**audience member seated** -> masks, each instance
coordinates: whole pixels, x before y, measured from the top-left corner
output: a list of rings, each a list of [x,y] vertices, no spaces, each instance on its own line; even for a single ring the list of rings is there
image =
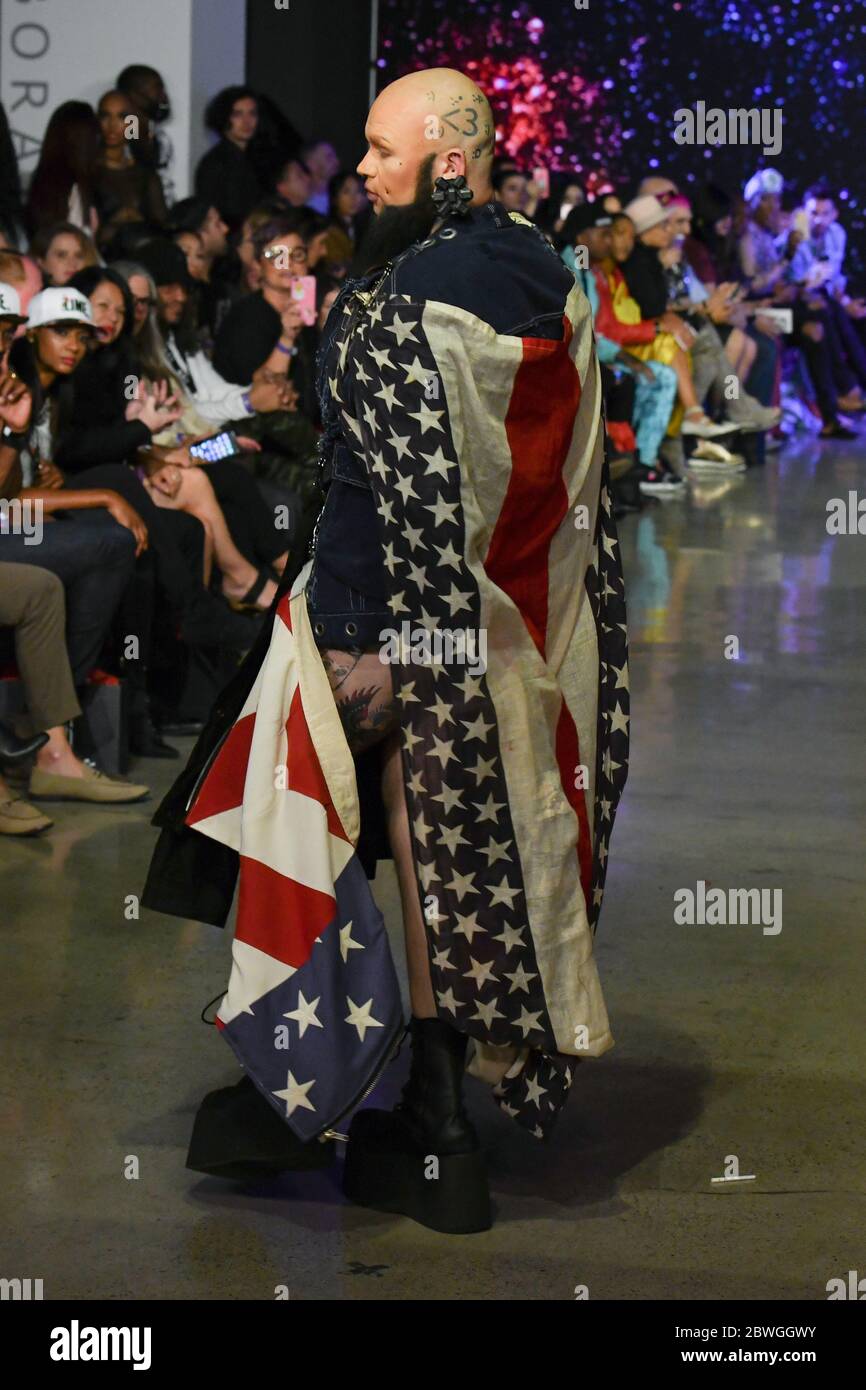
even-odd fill
[[[172,114],[168,93],[161,73],[153,67],[142,64],[129,64],[119,73],[114,87],[125,97],[129,113],[138,118],[138,137],[131,142],[133,154],[138,163],[158,174],[167,206],[171,206],[175,200],[173,144],[164,126]]]
[[[5,501],[6,523],[0,526],[0,562],[49,571],[64,585],[66,600],[66,643],[73,684],[80,689],[98,662],[117,610],[131,578],[136,557],[146,549],[148,534],[140,517],[119,494],[106,489],[61,489],[51,461],[51,420],[59,380],[72,374],[85,355],[92,331],[88,301],[71,290],[48,289],[31,300],[26,337],[15,343],[10,357],[17,374],[12,402],[8,400],[10,381],[6,365],[10,341],[21,316],[11,313],[0,318],[0,344],[4,345],[0,400],[0,415],[8,430],[0,447],[0,495]],[[58,734],[40,752],[30,780],[30,795],[92,801],[135,801],[148,793],[146,787],[113,780],[75,758],[65,739]],[[39,546],[30,545],[23,528],[9,525],[11,506],[33,504],[43,530]],[[11,287],[2,286],[3,305],[15,304]]]
[[[326,261],[330,274],[344,275],[360,244],[370,219],[370,209],[361,180],[353,171],[344,169],[338,172],[331,181],[329,188],[328,224],[326,246]]]
[[[14,250],[0,250],[0,281],[15,288],[18,295],[21,313],[25,315],[33,295],[41,290],[43,283],[42,273],[34,260]]]
[[[29,793],[39,800],[63,799],[117,804],[137,801],[148,795],[148,787],[110,778],[75,756],[66,728],[82,715],[67,651],[66,604],[63,583],[56,575],[35,565],[0,563],[0,646],[4,635],[2,629],[11,629],[15,662],[24,693],[25,711],[15,720],[15,732],[24,743],[35,743],[34,735],[43,734],[35,751],[35,763],[29,779]],[[53,821],[21,796],[13,793],[0,775],[0,835],[33,835],[53,826]],[[4,749],[0,743],[0,763],[4,762]]]
[[[724,347],[709,317],[696,312],[689,301],[676,331],[680,344],[690,352],[697,405],[686,409],[681,432],[709,438],[722,431],[763,432],[778,424],[780,411],[763,406],[745,391],[725,354]],[[625,209],[637,232],[634,249],[622,268],[628,288],[638,305],[642,319],[654,319],[671,310],[669,287],[659,253],[671,246],[673,238],[669,208],[662,205],[654,195],[647,194],[634,199]],[[711,426],[701,404],[713,388],[718,394],[720,404],[728,418],[727,426]],[[736,381],[737,390],[729,390],[733,377]]]
[[[205,125],[218,136],[218,143],[202,157],[196,169],[195,193],[208,207],[214,206],[231,231],[235,231],[264,193],[254,159],[250,157],[250,147],[258,128],[258,102],[255,92],[244,86],[233,86],[222,90],[210,101],[205,113]]]
[[[307,205],[312,189],[312,177],[308,168],[299,157],[293,156],[286,160],[278,172],[273,185],[274,194],[281,202],[285,208],[299,208]]]
[[[132,141],[127,138],[128,121],[135,118],[131,115],[126,97],[119,91],[109,91],[100,99],[98,110],[101,140],[95,178],[95,199],[99,217],[98,241],[103,248],[109,246],[120,228],[129,223],[142,223],[151,228],[160,228],[165,221],[167,213],[161,181],[155,170],[137,161],[132,151]]]
[[[839,420],[839,411],[856,411],[863,408],[855,377],[847,364],[826,304],[805,285],[799,287],[791,278],[791,267],[797,247],[804,237],[801,231],[780,229],[782,178],[775,170],[764,170],[748,182],[744,193],[748,211],[748,219],[738,244],[741,272],[753,299],[791,309],[793,322],[790,342],[800,349],[807,366],[823,423],[821,433],[824,438],[854,438],[856,434]]]
[[[315,275],[327,273],[326,266],[329,224],[327,217],[310,208],[300,208],[291,215],[306,246],[308,273]]]
[[[169,382],[143,380],[132,370],[135,364],[132,338],[123,329],[132,318],[127,284],[111,269],[86,272],[79,280],[80,289],[89,294],[95,321],[100,325],[100,342],[85,365],[86,379],[75,395],[69,425],[58,440],[57,457],[61,465],[74,469],[91,462],[134,456],[141,469],[143,486],[156,507],[187,512],[200,520],[213,541],[223,579],[222,592],[233,601],[255,604],[259,594],[249,595],[259,579],[257,560],[280,569],[285,562],[285,536],[276,532],[271,514],[252,479],[236,463],[226,460],[209,464],[206,478],[189,454],[190,440],[173,428],[183,408],[167,395]],[[154,438],[167,431],[173,436],[171,446],[154,447]],[[258,607],[266,607],[269,577],[265,575]],[[230,533],[236,534],[249,558],[240,553]],[[136,397],[130,401],[127,386],[132,381],[136,387]],[[206,559],[204,582],[209,582],[210,559]],[[82,477],[95,482],[91,468]]]
[[[677,376],[673,369],[659,362],[644,362],[629,353],[621,340],[624,336],[613,312],[604,266],[611,253],[611,219],[600,202],[575,207],[567,218],[564,230],[569,240],[561,255],[587,296],[593,313],[599,359],[616,374],[625,369],[634,379],[634,391],[630,413],[641,472],[638,479],[641,490],[650,493],[668,493],[685,485],[674,477],[658,454],[669,424],[677,392]],[[578,263],[575,254],[576,247],[585,248],[588,268]]]
[[[240,267],[239,287],[241,294],[255,291],[261,288],[261,270],[255,254],[254,237],[256,231],[266,223],[285,216],[287,211],[284,203],[279,198],[271,198],[257,205],[244,220],[236,239],[236,252]]]
[[[132,319],[125,282],[110,269],[92,268],[78,276],[76,288],[88,295],[96,337],[88,355],[72,373],[66,390],[58,398],[50,420],[50,440],[43,450],[46,460],[39,480],[56,489],[98,491],[121,497],[130,511],[145,523],[148,549],[139,555],[132,581],[123,593],[123,630],[137,637],[139,654],[125,671],[131,689],[130,738],[133,751],[154,756],[174,756],[153,730],[147,691],[156,588],[163,593],[186,641],[192,646],[221,644],[241,650],[249,646],[254,633],[215,603],[205,589],[206,537],[204,526],[193,516],[169,517],[155,505],[141,477],[122,460],[139,461],[139,451],[178,417],[179,408],[170,398],[166,382],[151,385],[138,379],[126,324]],[[248,568],[239,579],[252,580]]]
[[[176,204],[171,210],[167,229],[184,252],[192,284],[196,321],[203,347],[208,351],[212,350],[214,335],[232,300],[238,296],[237,279],[241,271],[237,256],[229,252],[228,228],[215,206],[209,206],[195,196]]]
[[[678,436],[684,416],[689,423],[688,432],[709,439],[732,431],[733,425],[717,426],[705,414],[695,389],[689,347],[695,337],[686,322],[669,309],[652,317],[644,316],[625,279],[623,267],[631,261],[636,244],[635,224],[627,212],[613,216],[611,238],[612,256],[606,267],[614,315],[620,326],[618,331],[612,327],[605,330],[640,360],[661,362],[672,367],[677,377],[679,406],[669,425],[669,433],[674,437]]]
[[[223,321],[214,347],[214,367],[227,381],[238,383],[250,382],[261,370],[278,375],[293,385],[298,394],[300,410],[312,417],[315,410],[314,375],[316,333],[313,325],[305,325],[295,293],[309,272],[307,247],[298,227],[302,224],[297,215],[271,220],[258,228],[253,237],[254,254],[260,270],[260,289],[236,302]]]
[[[98,257],[93,241],[78,227],[70,223],[62,223],[36,231],[29,251],[41,270],[46,287],[63,286],[84,267],[96,265]]]
[[[301,156],[311,176],[311,188],[305,202],[321,215],[329,214],[330,198],[330,184],[340,168],[340,160],[332,144],[326,140],[312,141],[301,149]]]
[[[509,212],[519,212],[526,215],[526,209],[529,199],[528,180],[526,174],[515,168],[506,167],[493,174],[492,181],[494,190],[497,198]]]
[[[25,213],[28,230],[31,236],[41,229],[52,227],[62,223],[71,224],[92,235],[96,233],[99,223],[95,192],[96,168],[100,150],[100,123],[91,106],[87,102],[69,101],[61,104],[52,114],[45,131],[37,165],[29,185]]]

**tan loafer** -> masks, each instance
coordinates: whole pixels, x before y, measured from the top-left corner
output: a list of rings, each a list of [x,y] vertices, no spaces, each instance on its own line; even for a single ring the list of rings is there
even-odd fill
[[[13,799],[0,802],[0,834],[24,836],[36,834],[52,826],[53,822],[35,807],[20,799]]]
[[[83,777],[79,778],[47,772],[37,767],[32,771],[30,781],[30,795],[37,799],[68,800],[102,803],[127,803],[141,800],[149,795],[149,787],[142,785],[132,784],[111,778],[85,763]]]

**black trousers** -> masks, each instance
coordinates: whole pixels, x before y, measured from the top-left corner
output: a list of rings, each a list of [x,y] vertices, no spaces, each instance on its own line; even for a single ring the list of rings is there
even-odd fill
[[[35,565],[56,575],[63,583],[66,595],[66,637],[69,660],[75,684],[80,687],[97,664],[102,648],[135,567],[135,543],[131,532],[117,523],[102,508],[45,521],[41,542],[27,545],[24,536],[0,534],[0,560]]]
[[[66,485],[68,489],[100,488],[113,490],[123,497],[139,514],[147,527],[155,580],[164,589],[170,604],[181,612],[187,607],[194,587],[202,588],[202,561],[204,545],[204,530],[197,518],[156,506],[134,470],[123,464],[102,464],[67,477]],[[198,556],[198,569],[189,562]]]
[[[825,306],[823,313],[825,333],[831,353],[833,375],[839,394],[845,394],[857,386],[866,387],[866,352],[854,327],[853,322],[839,301],[828,295],[822,294]]]
[[[288,549],[289,531],[276,527],[277,513],[265,499],[254,477],[240,464],[231,460],[221,460],[208,464],[205,469],[224,514],[232,539],[243,556],[254,565],[269,564]]]
[[[793,332],[790,339],[801,352],[806,363],[824,424],[832,424],[839,414],[836,400],[838,392],[835,384],[824,312],[808,310],[805,305],[796,302],[793,307]],[[821,341],[816,341],[802,330],[810,322],[820,323],[825,333]]]

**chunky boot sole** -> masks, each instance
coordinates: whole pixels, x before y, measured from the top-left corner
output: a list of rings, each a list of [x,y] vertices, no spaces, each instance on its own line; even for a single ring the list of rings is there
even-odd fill
[[[343,1191],[351,1201],[374,1210],[406,1216],[431,1229],[448,1234],[469,1234],[491,1229],[492,1221],[485,1159],[482,1150],[450,1155],[424,1154],[395,1132],[393,1125],[370,1123],[365,1117],[383,1116],[386,1121],[391,1119],[387,1112],[361,1111],[354,1117],[350,1126],[343,1175]]]
[[[288,1171],[308,1171],[328,1167],[337,1158],[334,1140],[304,1142],[296,1137],[248,1078],[244,1077],[236,1086],[208,1093],[197,1112],[185,1167],[197,1172],[234,1181],[266,1180]]]

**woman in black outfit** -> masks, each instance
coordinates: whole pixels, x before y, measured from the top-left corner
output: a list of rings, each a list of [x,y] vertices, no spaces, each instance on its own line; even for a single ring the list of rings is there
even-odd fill
[[[137,389],[146,374],[139,366],[131,333],[125,328],[133,319],[132,298],[126,281],[111,269],[93,268],[75,277],[73,284],[90,299],[100,344],[75,375],[70,406],[57,446],[57,463],[68,472],[89,471],[93,464],[135,460],[136,451],[153,446],[153,437],[160,434],[179,416],[179,409],[164,406],[172,388],[163,381],[153,393]],[[285,549],[285,537],[275,530],[272,516],[253,479],[232,460],[221,460],[204,466],[237,549],[252,566],[269,565],[281,557]],[[160,519],[188,514],[159,507],[156,512]],[[105,301],[114,298],[114,312]]]
[[[95,176],[100,147],[100,125],[89,103],[74,101],[61,103],[52,114],[45,131],[38,162],[28,189],[26,208],[26,221],[31,238],[39,231],[58,224],[70,222],[91,234],[96,232],[99,221],[95,205]]]
[[[135,574],[121,607],[123,633],[138,637],[139,659],[125,666],[133,694],[130,733],[132,750],[142,755],[170,757],[174,752],[156,736],[148,711],[146,687],[157,585],[179,617],[181,637],[191,646],[225,646],[244,651],[256,632],[251,621],[231,612],[202,585],[206,533],[196,517],[156,507],[140,478],[127,464],[177,413],[164,388],[134,401],[135,363],[126,326],[132,319],[132,305],[125,282],[108,268],[92,267],[75,277],[74,287],[91,300],[98,344],[70,378],[57,380],[50,392],[53,418],[53,459],[56,485],[68,488],[109,488],[124,498],[143,520],[148,530],[149,550],[137,560]],[[18,363],[19,374],[29,380],[35,375],[24,363]]]
[[[99,243],[105,247],[127,223],[142,223],[158,229],[165,223],[167,212],[161,182],[157,173],[136,160],[132,152],[132,141],[126,138],[126,122],[131,114],[127,98],[116,90],[104,94],[100,100],[97,113],[101,132],[101,147],[95,175],[95,197],[100,220]]]
[[[308,275],[308,252],[300,229],[304,224],[303,210],[269,220],[255,231],[252,238],[254,255],[261,272],[261,286],[259,290],[238,300],[226,316],[217,334],[214,350],[214,367],[226,381],[241,384],[249,382],[261,369],[287,376],[298,395],[298,410],[309,419],[315,419],[317,407],[314,383],[314,372],[317,337],[315,326],[305,326],[293,294],[293,285],[300,278]]]

